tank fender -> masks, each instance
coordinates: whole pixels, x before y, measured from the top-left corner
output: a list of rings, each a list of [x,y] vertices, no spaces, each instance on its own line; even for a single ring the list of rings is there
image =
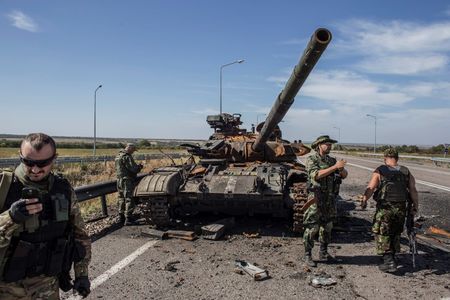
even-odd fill
[[[162,168],[154,170],[153,172],[146,176],[139,182],[134,191],[134,197],[141,197],[163,195],[168,195],[172,196],[176,195],[180,187],[183,182],[182,169],[173,168],[167,167],[169,168]]]

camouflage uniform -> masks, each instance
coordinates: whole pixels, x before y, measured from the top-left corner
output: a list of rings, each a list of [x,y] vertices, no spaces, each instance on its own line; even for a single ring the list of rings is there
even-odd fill
[[[119,213],[127,217],[132,217],[135,206],[135,202],[133,197],[133,193],[135,186],[136,177],[139,172],[142,168],[142,166],[136,164],[132,155],[126,152],[126,150],[121,150],[115,159],[115,163],[117,179],[117,187],[119,194]]]
[[[381,178],[380,184],[374,198],[377,202],[377,207],[373,222],[372,231],[375,235],[376,247],[377,254],[382,255],[389,253],[395,254],[400,251],[400,236],[403,231],[407,211],[408,189],[410,172],[405,166],[399,166],[395,168],[382,165],[377,168],[375,172],[380,174]]]
[[[336,159],[327,155],[323,157],[316,153],[307,158],[306,163],[309,185],[312,190],[309,194],[308,198],[311,199],[317,196],[318,202],[310,206],[306,211],[304,217],[304,225],[305,229],[303,237],[304,241],[305,251],[311,251],[314,245],[314,240],[317,235],[319,235],[319,242],[322,244],[327,244],[331,242],[331,233],[334,221],[336,217],[336,197],[339,185],[335,183],[335,175],[332,174],[317,181],[314,179],[319,170],[326,169],[336,164]]]
[[[26,268],[25,277],[11,282],[5,279],[11,257],[24,237],[26,241],[33,241],[40,247],[50,247],[55,244],[56,235],[54,230],[49,230],[51,224],[66,224],[72,231],[75,242],[83,253],[84,257],[73,265],[76,278],[88,275],[88,267],[91,256],[91,241],[86,231],[74,191],[68,182],[61,177],[50,173],[48,177],[39,183],[33,182],[26,179],[21,164],[16,170],[4,204],[1,209],[0,220],[0,299],[19,299],[23,300],[46,299],[59,299],[59,283],[57,275],[47,275],[45,270],[50,262],[48,258],[42,270],[38,271],[37,262],[28,260],[21,260],[21,262],[26,261]],[[61,190],[65,190],[69,196],[70,209],[55,219],[43,217],[43,212],[32,216],[24,223],[19,224],[14,222],[9,213],[9,206],[19,199],[21,188],[31,186],[43,192],[48,193],[49,197],[41,200],[45,207],[55,207],[48,202],[58,200],[62,204],[66,198],[65,194],[60,194]],[[40,260],[42,251],[33,247],[28,256],[36,255]],[[67,239],[70,229],[62,232],[63,238]],[[34,266],[33,274],[29,274],[30,263]],[[19,265],[14,265],[13,270],[19,269]],[[63,211],[53,208],[57,214]],[[67,221],[58,221],[58,218],[63,218]],[[53,237],[46,238],[46,234]],[[5,176],[0,172],[0,177]]]

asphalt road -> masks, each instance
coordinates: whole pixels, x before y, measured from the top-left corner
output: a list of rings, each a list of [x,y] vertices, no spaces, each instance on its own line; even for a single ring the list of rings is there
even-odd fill
[[[372,171],[381,162],[376,160],[345,157],[348,161],[349,176],[342,185],[339,205],[341,230],[334,231],[330,251],[338,260],[338,264],[319,264],[318,268],[306,269],[301,261],[303,254],[302,239],[289,233],[286,221],[267,218],[238,218],[234,230],[228,233],[226,240],[210,241],[201,238],[192,242],[177,239],[157,240],[140,235],[147,225],[121,228],[93,243],[93,257],[90,269],[92,292],[88,299],[306,299],[448,299],[450,295],[450,254],[419,244],[419,253],[416,258],[416,268],[412,269],[407,244],[403,241],[398,274],[385,274],[378,270],[379,257],[375,256],[373,237],[369,230],[375,207],[373,201],[366,210],[359,210],[356,200],[364,190]],[[421,213],[428,216],[427,222],[448,226],[449,192],[429,185],[418,184],[421,203],[419,208]],[[418,180],[449,188],[449,170],[429,166],[406,163]],[[237,259],[245,260],[269,271],[270,279],[263,281],[253,281],[251,276],[235,274],[233,262]],[[312,287],[310,280],[322,276],[328,276],[337,281],[335,285],[320,288]],[[261,237],[256,239],[247,238],[242,232],[259,232]],[[312,257],[317,258],[317,244]],[[66,294],[62,299],[76,299]]]

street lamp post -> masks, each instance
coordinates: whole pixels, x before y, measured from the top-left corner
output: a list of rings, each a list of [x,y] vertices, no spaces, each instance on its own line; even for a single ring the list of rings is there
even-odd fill
[[[338,143],[342,142],[341,141],[340,134],[340,127],[333,126],[335,127],[332,128],[338,129]]]
[[[222,71],[224,67],[229,66],[234,64],[239,63],[239,64],[244,62],[245,60],[240,59],[242,60],[237,60],[233,62],[226,64],[225,64],[220,67],[220,114],[222,114]]]
[[[374,155],[376,152],[376,137],[377,133],[376,135],[377,129],[377,117],[375,115],[367,114],[365,115],[368,117],[370,117],[374,119],[375,128],[374,131],[375,129],[374,140]]]
[[[94,96],[94,136],[93,153],[94,158],[96,155],[96,96],[97,92],[101,87],[102,89],[102,85],[100,85],[95,89]]]

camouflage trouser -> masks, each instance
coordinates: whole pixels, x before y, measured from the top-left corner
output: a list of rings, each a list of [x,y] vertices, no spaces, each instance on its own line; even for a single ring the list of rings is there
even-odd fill
[[[58,281],[56,277],[49,277],[42,275],[34,277],[30,278],[26,278],[22,280],[15,282],[10,283],[0,282],[0,299],[5,300],[59,300],[59,286]]]
[[[304,217],[304,230],[303,239],[305,250],[305,252],[311,251],[314,246],[314,240],[318,237],[320,243],[329,244],[331,241],[331,234],[333,226],[333,220],[336,214],[331,211],[327,214],[324,212],[320,212],[316,204],[312,204],[306,211]]]
[[[117,188],[119,195],[118,199],[119,209],[119,214],[123,214],[127,217],[132,215],[135,207],[135,202],[133,196],[134,184],[134,180],[129,178],[121,178],[117,180]]]
[[[375,214],[373,222],[372,231],[375,235],[376,249],[377,254],[382,255],[388,253],[395,253],[400,251],[400,236],[403,230],[406,214],[404,209],[398,208],[378,208]]]

